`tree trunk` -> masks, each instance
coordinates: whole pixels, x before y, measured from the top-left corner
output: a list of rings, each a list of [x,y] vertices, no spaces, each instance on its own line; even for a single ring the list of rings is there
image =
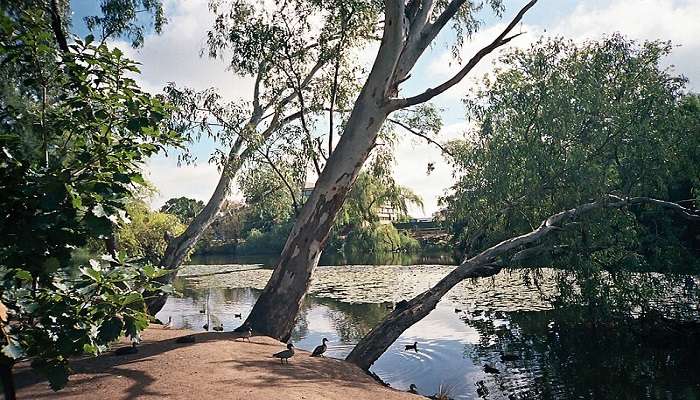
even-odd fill
[[[12,372],[13,362],[5,357],[3,355],[3,359],[0,363],[0,382],[2,383],[4,395],[4,400],[15,400],[16,398],[14,380]]]
[[[240,156],[238,155],[243,143],[242,139],[235,143],[229,154],[229,159],[227,164],[223,169],[215,190],[207,204],[197,215],[182,234],[169,240],[167,247],[160,262],[160,266],[173,272],[161,278],[160,283],[171,283],[176,275],[176,271],[194,247],[205,230],[215,221],[228,194],[231,182],[241,166],[244,159],[251,150],[247,148]],[[149,314],[155,316],[162,308],[167,300],[167,293],[148,293],[147,308]]]
[[[345,360],[355,364],[367,371],[371,366],[405,330],[428,315],[447,292],[458,283],[466,278],[485,277],[495,275],[500,271],[500,267],[483,262],[465,263],[446,276],[432,288],[418,295],[404,304],[398,303],[395,309],[378,325],[362,338]]]
[[[285,341],[289,339],[302,301],[309,287],[312,274],[317,264],[335,218],[358,174],[374,145],[379,131],[392,109],[388,105],[388,90],[393,85],[390,81],[402,48],[404,5],[403,0],[386,0],[392,5],[387,7],[383,38],[372,69],[355,103],[342,135],[319,178],[310,197],[304,205],[289,236],[272,276],[258,299],[246,321],[255,332]]]
[[[316,184],[314,191],[301,210],[270,279],[247,319],[254,331],[286,341],[290,335],[301,303],[310,285],[311,275],[317,264],[337,213],[340,209],[365,160],[373,147],[379,130],[387,115],[383,109],[375,104],[371,104],[370,97],[363,93],[356,109],[355,118],[351,117],[343,135]]]

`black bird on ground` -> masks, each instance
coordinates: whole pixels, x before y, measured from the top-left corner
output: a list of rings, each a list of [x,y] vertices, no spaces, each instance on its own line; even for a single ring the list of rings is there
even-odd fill
[[[286,361],[288,365],[288,359],[294,356],[294,346],[292,343],[288,343],[287,346],[287,350],[286,350],[273,354],[273,357],[281,359],[280,360],[282,365],[283,364],[285,360]]]
[[[417,390],[417,389],[416,385],[412,383],[413,384],[410,384],[408,392],[414,394],[419,394]]]
[[[322,344],[316,347],[313,351],[310,357],[314,357],[321,356],[326,352],[327,348],[326,342],[328,341],[327,337],[322,339]]]
[[[131,346],[122,347],[117,349],[114,351],[114,355],[120,356],[125,355],[134,354],[138,353],[138,350],[136,346],[138,344],[134,341]]]
[[[489,364],[485,364],[483,368],[484,372],[492,374],[499,374],[500,372],[500,370],[496,368]]]
[[[182,344],[187,343],[195,343],[196,341],[196,337],[193,335],[185,335],[187,336],[182,336],[175,339],[175,342],[178,343]]]
[[[246,338],[250,343],[250,337],[252,337],[252,328],[248,325],[244,325],[242,330],[241,331],[239,327],[231,333],[233,337],[234,341],[240,338],[241,340],[242,338],[245,342]]]
[[[418,351],[417,346],[417,342],[413,342],[415,343],[411,345],[405,345],[405,350],[415,350],[416,352]]]

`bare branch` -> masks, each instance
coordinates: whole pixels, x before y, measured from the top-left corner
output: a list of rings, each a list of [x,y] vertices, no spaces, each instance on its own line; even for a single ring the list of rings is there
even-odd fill
[[[434,88],[431,88],[420,94],[409,98],[391,100],[390,109],[395,110],[412,106],[423,103],[444,92],[458,83],[487,55],[496,49],[506,44],[521,34],[516,34],[511,36],[507,36],[512,30],[522,19],[525,13],[536,4],[537,0],[530,0],[518,13],[501,34],[497,36],[495,40],[477,52],[461,70],[451,78],[443,83]]]
[[[414,135],[422,138],[438,147],[441,151],[443,153],[453,158],[455,158],[453,154],[442,145],[438,142],[426,135],[414,129],[400,121],[390,118],[387,120],[392,123],[401,127],[410,133]]]

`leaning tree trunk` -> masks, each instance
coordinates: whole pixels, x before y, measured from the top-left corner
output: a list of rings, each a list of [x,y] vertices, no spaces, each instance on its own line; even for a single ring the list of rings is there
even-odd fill
[[[229,159],[222,172],[214,192],[205,207],[200,211],[182,234],[170,239],[160,263],[160,267],[173,271],[160,279],[160,283],[171,283],[175,277],[177,269],[184,261],[206,229],[215,221],[228,194],[231,182],[233,178],[242,165],[242,161],[249,150],[248,147],[239,157],[238,153],[244,141],[240,139],[234,145],[229,154]],[[148,294],[147,307],[149,314],[155,316],[162,308],[167,300],[167,294],[160,292]]]
[[[581,215],[604,208],[613,209],[623,208],[635,204],[647,204],[670,210],[691,221],[700,222],[700,215],[675,203],[646,197],[624,198],[610,195],[603,200],[589,203],[555,214],[544,220],[538,228],[526,234],[509,239],[485,250],[472,258],[467,259],[430,289],[422,293],[405,303],[401,303],[356,345],[346,359],[367,371],[371,366],[405,330],[421,320],[432,311],[443,296],[458,283],[468,278],[492,276],[500,272],[503,261],[496,260],[508,260],[508,264],[515,265],[526,263],[532,257],[538,257],[548,251],[553,253],[555,250],[551,244],[542,244],[544,239],[565,229],[570,222],[574,221]]]
[[[388,94],[394,69],[401,52],[403,1],[396,1],[396,7],[390,7],[385,19],[386,26],[380,47],[372,69],[355,103],[336,148],[329,158],[310,197],[304,205],[286,242],[273,274],[254,306],[246,321],[255,332],[286,341],[290,337],[301,303],[308,290],[313,272],[317,264],[335,218],[359,172],[375,144],[378,133],[391,110],[387,102]]]
[[[272,276],[253,308],[247,320],[254,331],[286,341],[290,335],[301,303],[309,287],[312,273],[316,266],[336,216],[369,153],[373,147],[379,130],[387,115],[383,108],[375,102],[365,89],[360,96],[342,137],[316,184],[314,191],[303,207],[288,238]]]

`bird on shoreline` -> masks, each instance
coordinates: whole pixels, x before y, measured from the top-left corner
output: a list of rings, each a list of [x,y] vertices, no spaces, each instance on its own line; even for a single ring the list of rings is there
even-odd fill
[[[232,333],[234,337],[234,341],[240,338],[244,340],[245,342],[246,338],[250,343],[250,337],[252,337],[252,328],[248,325],[246,325],[243,331],[234,331],[230,333]]]
[[[418,353],[417,342],[413,342],[415,343],[411,345],[405,345],[405,350],[414,350]]]
[[[327,337],[322,339],[322,344],[316,347],[313,351],[311,355],[311,357],[323,356],[323,353],[325,353],[327,349],[326,341],[327,342],[328,341]]]
[[[224,330],[223,324],[222,322],[219,326],[215,326],[212,328],[214,331],[221,332]]]
[[[114,351],[114,355],[119,356],[125,355],[134,354],[138,353],[138,348],[135,346],[137,345],[136,341],[133,341],[131,346],[123,347],[119,348]]]
[[[205,323],[202,327],[204,330],[209,331],[209,324],[207,323]]]
[[[417,390],[417,387],[414,383],[410,384],[408,392],[414,394],[419,394]]]
[[[285,360],[288,363],[289,358],[293,357],[295,353],[294,352],[294,346],[292,343],[288,343],[287,346],[287,350],[286,350],[273,354],[273,357],[281,359],[280,360],[281,364],[283,364]]]

